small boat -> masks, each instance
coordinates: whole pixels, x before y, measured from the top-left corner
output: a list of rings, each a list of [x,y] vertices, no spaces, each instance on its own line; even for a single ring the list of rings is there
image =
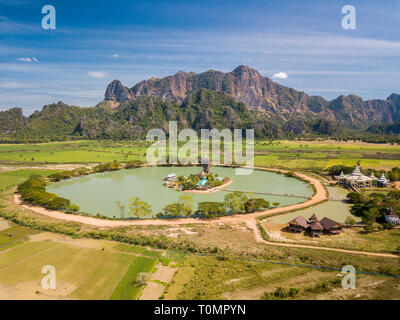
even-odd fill
[[[168,175],[164,178],[164,181],[171,181],[176,179],[177,177],[178,176],[174,173],[172,173]]]

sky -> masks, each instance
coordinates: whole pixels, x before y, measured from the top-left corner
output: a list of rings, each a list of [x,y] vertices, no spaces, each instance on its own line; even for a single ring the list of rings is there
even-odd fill
[[[349,0],[345,1],[329,0],[302,1],[220,0],[177,1],[165,0],[79,0],[62,1],[58,0],[0,0],[0,111],[15,107],[22,107],[26,116],[46,105],[58,101],[85,107],[94,106],[104,99],[105,87],[116,78],[130,88],[143,79],[163,77],[180,71],[200,73],[211,69],[229,72],[244,63],[283,85],[331,100],[342,94],[356,94],[365,99],[386,98],[392,93],[400,93],[400,0]],[[42,8],[51,4],[56,10],[56,30],[42,29]],[[352,5],[356,10],[356,30],[347,30],[342,27],[343,5]]]

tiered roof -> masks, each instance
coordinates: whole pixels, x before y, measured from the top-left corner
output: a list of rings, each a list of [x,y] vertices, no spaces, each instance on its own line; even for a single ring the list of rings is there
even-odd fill
[[[319,221],[316,215],[314,213],[309,219],[309,221],[310,223],[319,222]]]
[[[363,175],[360,169],[358,164],[357,164],[355,169],[354,170],[352,174],[354,176],[363,176]]]
[[[310,226],[310,229],[314,231],[323,231],[324,229],[324,228],[320,222],[318,221],[313,222]]]
[[[326,217],[324,218],[320,221],[319,220],[315,214],[313,214],[311,218],[308,219],[308,221],[302,216],[300,216],[291,221],[290,223],[299,225],[306,229],[309,228],[313,231],[321,231],[325,230],[329,231],[334,227],[339,227],[342,225],[341,224],[331,219]]]
[[[386,178],[383,172],[379,180],[379,182],[384,183],[388,183],[389,182]]]
[[[372,174],[370,177],[363,175],[358,164],[357,163],[356,167],[352,173],[348,175],[344,175],[342,171],[341,176],[340,174],[339,178],[344,178],[349,181],[362,182],[370,181],[375,180],[379,180]]]

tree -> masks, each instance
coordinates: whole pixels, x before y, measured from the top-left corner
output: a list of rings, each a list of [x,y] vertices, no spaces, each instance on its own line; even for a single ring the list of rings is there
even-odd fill
[[[196,211],[196,215],[202,216],[207,218],[220,216],[225,215],[226,211],[225,208],[224,203],[216,202],[201,202],[199,203],[198,204],[198,210]]]
[[[176,203],[172,203],[167,205],[163,208],[162,215],[160,216],[172,217],[176,217],[180,216],[183,212],[183,206],[181,203],[177,202]]]
[[[352,227],[355,225],[356,221],[354,218],[355,217],[349,216],[348,216],[345,221],[345,224],[350,225]]]
[[[68,211],[72,213],[76,213],[80,211],[80,207],[79,206],[75,204],[71,204],[68,209]]]
[[[189,195],[184,194],[179,196],[179,202],[182,206],[183,214],[186,216],[188,216],[192,214],[194,209],[194,201],[193,197]]]
[[[147,273],[142,272],[140,273],[139,273],[136,279],[136,283],[134,283],[138,286],[144,286],[147,282],[149,278],[149,274]]]
[[[125,217],[125,206],[121,204],[121,202],[120,201],[116,201],[116,203],[121,214],[121,219],[124,219]]]
[[[229,193],[225,196],[224,201],[225,207],[226,207],[233,213],[241,213],[245,212],[245,204],[248,200],[248,199],[247,195],[241,192],[235,191],[236,192]]]
[[[370,208],[369,210],[365,212],[363,218],[362,216],[362,221],[365,223],[364,230],[367,233],[372,233],[374,230],[374,224],[376,221],[376,217],[378,216],[379,212],[377,208]]]
[[[168,204],[168,205],[164,207],[162,213],[158,216],[162,217],[169,216],[174,217],[185,216],[189,216],[193,213],[194,203],[194,199],[189,195],[184,195],[186,194],[179,196],[179,201],[174,203]]]
[[[264,199],[262,198],[256,198],[254,199],[249,199],[245,204],[245,212],[248,213],[265,210],[269,208],[270,207],[270,203]]]
[[[129,207],[130,209],[129,214],[134,216],[137,218],[141,218],[147,216],[152,213],[151,207],[147,202],[143,201],[138,197],[134,197],[130,199],[129,200]]]
[[[387,195],[388,198],[391,199],[395,200],[400,201],[400,191],[390,191]]]
[[[363,218],[362,216],[362,221],[366,224],[374,224],[376,221],[376,219],[379,214],[379,212],[377,208],[373,207],[374,208],[371,208],[367,211],[365,212]]]
[[[372,233],[374,231],[374,227],[373,223],[370,222],[368,223],[364,226],[364,229],[365,233]]]
[[[350,192],[347,196],[348,199],[350,203],[354,204],[358,203],[362,203],[364,199],[362,195],[360,193],[354,192]]]
[[[280,206],[280,203],[279,202],[275,202],[272,204],[275,208],[276,207]]]

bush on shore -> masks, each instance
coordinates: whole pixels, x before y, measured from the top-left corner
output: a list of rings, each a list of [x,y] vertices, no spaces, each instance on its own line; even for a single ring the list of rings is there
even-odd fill
[[[70,200],[60,197],[55,194],[49,193],[46,191],[47,179],[46,179],[39,175],[32,175],[29,179],[18,186],[18,192],[21,194],[22,200],[31,203],[35,205],[39,205],[52,210],[68,211],[71,205]],[[71,209],[75,210],[76,206]]]

